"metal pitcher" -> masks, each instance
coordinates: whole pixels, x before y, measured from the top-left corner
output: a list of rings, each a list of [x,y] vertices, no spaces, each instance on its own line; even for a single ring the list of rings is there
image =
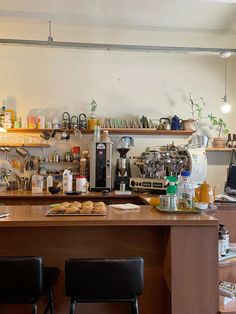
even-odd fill
[[[63,112],[62,117],[62,129],[70,129],[71,127],[71,121],[70,114],[67,112]]]
[[[161,117],[159,126],[158,128],[162,130],[170,130],[171,128],[171,124],[170,119],[166,118],[162,118]]]
[[[53,156],[53,161],[56,162],[60,162],[60,155],[58,151],[59,150],[55,150]]]
[[[87,119],[85,114],[83,113],[82,112],[79,116],[79,128],[80,130],[84,130],[87,129]]]

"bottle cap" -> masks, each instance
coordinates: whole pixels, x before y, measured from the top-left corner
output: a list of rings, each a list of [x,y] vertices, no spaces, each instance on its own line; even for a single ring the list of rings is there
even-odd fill
[[[190,171],[186,171],[186,170],[182,172],[181,175],[182,176],[186,177],[190,176]]]

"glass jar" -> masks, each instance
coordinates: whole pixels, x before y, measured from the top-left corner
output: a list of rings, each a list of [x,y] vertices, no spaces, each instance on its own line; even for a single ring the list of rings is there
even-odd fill
[[[32,193],[42,193],[43,191],[43,176],[41,175],[33,175],[32,178]]]
[[[2,175],[0,178],[0,191],[6,191],[8,186],[6,181],[4,177]]]
[[[94,130],[96,125],[97,125],[97,120],[94,112],[91,112],[90,116],[88,120],[88,129],[90,130]]]

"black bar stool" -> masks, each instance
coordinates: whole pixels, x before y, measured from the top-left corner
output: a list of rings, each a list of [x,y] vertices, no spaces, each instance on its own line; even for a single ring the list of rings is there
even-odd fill
[[[53,267],[44,267],[43,258],[38,256],[7,256],[1,257],[0,255],[0,303],[11,304],[32,304],[32,313],[37,314],[37,303],[40,297],[44,295],[48,295],[48,302],[45,309],[44,314],[50,309],[50,313],[54,314],[54,308],[52,294],[52,290],[56,281],[59,272],[59,268]]]
[[[70,308],[70,314],[75,314],[75,304],[81,302],[131,302],[131,314],[138,314],[138,301],[137,297],[143,293],[143,273],[144,263],[143,258],[139,257],[135,258],[119,258],[97,259],[67,259],[65,267],[65,286],[66,296],[71,297]]]

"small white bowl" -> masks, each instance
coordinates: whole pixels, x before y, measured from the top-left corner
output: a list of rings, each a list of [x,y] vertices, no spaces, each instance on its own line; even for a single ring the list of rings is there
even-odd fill
[[[202,202],[196,202],[195,205],[196,208],[204,210],[208,208],[208,203]]]

